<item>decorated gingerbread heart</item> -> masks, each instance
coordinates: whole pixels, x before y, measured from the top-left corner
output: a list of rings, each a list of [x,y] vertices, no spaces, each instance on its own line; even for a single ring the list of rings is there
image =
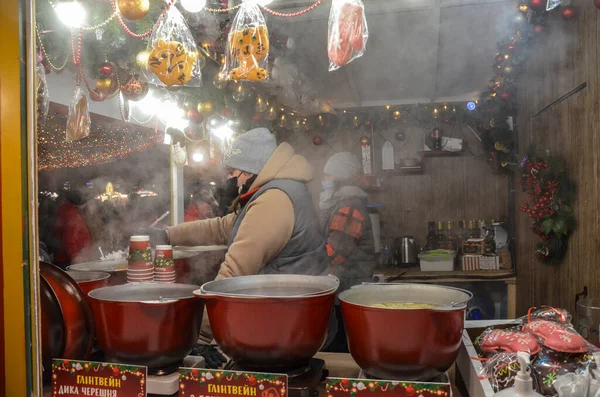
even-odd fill
[[[584,338],[571,328],[566,325],[546,320],[533,320],[523,326],[523,331],[531,334],[541,339],[544,346],[549,348],[558,352],[571,353],[582,353],[588,351],[588,345]]]
[[[533,335],[518,331],[496,329],[492,329],[482,337],[479,343],[480,350],[485,354],[487,353],[508,352],[515,352],[523,351],[527,352],[531,355],[537,354],[540,349],[540,345],[538,341]]]
[[[363,8],[354,4],[346,3],[341,8],[339,19],[335,22],[329,37],[328,50],[328,54],[331,61],[338,66],[342,66],[348,63],[352,59],[353,51],[359,51],[363,49],[364,42],[363,33]]]

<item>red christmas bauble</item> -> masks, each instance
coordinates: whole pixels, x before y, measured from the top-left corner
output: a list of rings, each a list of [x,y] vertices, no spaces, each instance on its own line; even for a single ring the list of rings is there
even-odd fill
[[[561,18],[562,16],[563,20],[567,21],[575,19],[577,15],[577,11],[575,7],[571,6],[566,6],[562,9],[561,14]]]
[[[505,59],[503,55],[502,54],[498,54],[495,59],[496,59],[496,63],[498,64],[502,63]]]
[[[505,101],[510,99],[510,93],[505,91],[505,92],[500,93],[500,99],[505,100]]]
[[[349,384],[349,380],[347,379],[342,379],[341,382],[342,385],[347,386]]]
[[[192,369],[191,373],[192,373],[193,376],[197,376],[199,371],[197,370],[199,369]]]
[[[530,2],[529,6],[532,10],[537,11],[542,11],[546,6],[546,1],[544,0],[530,0]]]
[[[594,0],[594,3],[596,7],[600,9],[600,0]]]
[[[222,116],[226,118],[232,118],[233,116],[233,112],[231,108],[228,107],[224,107],[221,112],[221,116]]]
[[[535,24],[533,30],[536,35],[543,33],[544,29],[543,25],[537,24]]]
[[[193,107],[188,110],[187,117],[192,123],[197,124],[201,123],[203,119],[203,116]]]
[[[113,367],[112,370],[113,374],[118,375],[120,371],[119,368],[115,367]]]
[[[405,135],[404,132],[400,131],[398,131],[395,135],[395,139],[399,141],[403,141],[405,139]]]
[[[256,378],[254,376],[250,376],[248,379],[248,382],[252,385],[254,385],[256,382]]]
[[[312,140],[314,145],[317,146],[321,145],[323,142],[323,138],[320,136],[318,135],[312,138],[314,139]]]
[[[141,80],[137,74],[133,74],[126,82],[122,84],[120,88],[123,95],[126,99],[133,101],[138,101],[144,98],[147,94],[149,90],[149,87],[147,82]]]
[[[410,396],[415,394],[415,390],[413,386],[412,385],[408,385],[406,389],[406,393]]]
[[[263,115],[260,113],[255,113],[252,119],[254,121],[261,121],[263,119]]]
[[[99,67],[98,71],[101,77],[110,77],[114,74],[115,70],[114,64],[110,62],[105,62]]]

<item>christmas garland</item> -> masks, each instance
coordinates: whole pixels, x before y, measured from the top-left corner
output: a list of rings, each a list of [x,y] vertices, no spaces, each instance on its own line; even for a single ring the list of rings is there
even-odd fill
[[[335,392],[342,392],[347,393],[352,397],[356,396],[358,392],[367,390],[374,393],[392,391],[398,388],[404,391],[406,395],[411,396],[423,395],[427,393],[438,396],[448,396],[446,390],[450,385],[442,383],[409,383],[396,381],[354,380],[343,378],[329,378],[326,384],[326,390],[328,393]]]
[[[518,156],[516,138],[513,127],[513,102],[518,71],[528,57],[531,45],[547,28],[547,17],[552,9],[559,9],[563,20],[570,21],[576,18],[577,10],[571,5],[560,6],[560,0],[553,1],[535,0],[521,0],[519,4],[520,17],[514,22],[514,33],[499,43],[493,66],[495,73],[488,83],[488,88],[480,95],[477,108],[468,115],[469,121],[480,136],[484,150],[489,154],[488,161],[496,172],[513,171],[519,173],[522,189],[528,196],[521,210],[533,220],[532,230],[542,241],[536,246],[535,255],[541,262],[551,264],[561,263],[566,253],[568,240],[576,225],[576,220],[571,205],[574,199],[575,185],[569,178],[565,169],[564,160],[537,146],[532,146],[525,156]]]
[[[575,197],[575,185],[566,173],[563,159],[552,155],[547,151],[533,145],[522,158],[516,167],[520,175],[520,181],[523,192],[529,197],[523,200],[523,206],[519,209],[525,213],[533,222],[531,229],[542,241],[537,244],[535,255],[542,262],[552,264],[561,262],[565,255],[568,245],[568,240],[576,225],[576,219],[571,204]]]

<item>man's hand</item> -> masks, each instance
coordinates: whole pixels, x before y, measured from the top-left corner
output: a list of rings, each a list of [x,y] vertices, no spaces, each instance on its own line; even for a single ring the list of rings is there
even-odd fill
[[[208,345],[196,344],[192,350],[191,354],[193,355],[200,356],[204,358],[206,367],[210,369],[217,369],[221,367],[227,361],[223,355],[212,345]]]

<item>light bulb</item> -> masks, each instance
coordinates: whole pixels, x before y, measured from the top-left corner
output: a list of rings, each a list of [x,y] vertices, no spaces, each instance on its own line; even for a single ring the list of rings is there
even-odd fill
[[[196,162],[198,163],[203,161],[204,157],[203,153],[199,152],[194,152],[192,155],[192,161]]]
[[[205,6],[206,2],[206,0],[181,0],[181,4],[183,8],[187,11],[191,13],[196,13],[202,11]]]
[[[220,127],[213,130],[213,134],[218,138],[224,141],[228,140],[232,137],[234,133],[232,129],[227,125],[224,125]]]
[[[81,3],[77,1],[68,1],[66,2],[62,2],[58,4],[54,8],[56,12],[59,19],[66,25],[72,28],[78,28],[82,26],[85,22],[86,18],[86,12]]]
[[[476,107],[476,103],[474,102],[468,102],[466,106],[466,107],[469,111],[473,111]]]

